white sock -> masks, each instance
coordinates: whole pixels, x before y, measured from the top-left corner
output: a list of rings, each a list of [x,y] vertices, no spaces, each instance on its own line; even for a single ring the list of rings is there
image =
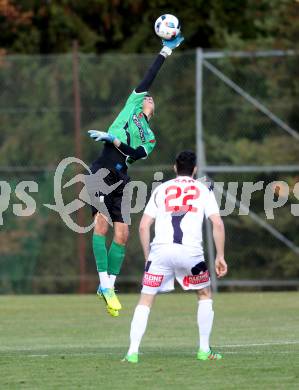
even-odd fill
[[[114,288],[115,282],[117,275],[109,275],[111,288]]]
[[[146,329],[148,318],[150,312],[150,308],[148,306],[142,305],[137,305],[134,314],[131,324],[130,339],[130,346],[128,352],[129,355],[133,353],[138,353],[140,343]]]
[[[110,279],[106,271],[104,272],[99,272],[100,284],[102,289],[109,288],[111,288],[111,284]]]
[[[212,307],[212,303],[213,303],[212,299],[204,299],[199,301],[198,306],[197,321],[199,329],[199,347],[203,352],[208,352],[210,348],[209,341],[210,334],[212,329],[214,314]]]

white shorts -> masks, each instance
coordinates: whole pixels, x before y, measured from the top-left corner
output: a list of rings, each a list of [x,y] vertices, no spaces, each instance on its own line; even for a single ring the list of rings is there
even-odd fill
[[[184,290],[196,290],[205,288],[210,286],[210,276],[203,255],[198,253],[195,249],[178,244],[156,244],[151,247],[148,261],[145,270],[142,283],[142,293],[151,294],[155,294],[159,292],[165,292],[174,290],[174,280],[175,278]]]

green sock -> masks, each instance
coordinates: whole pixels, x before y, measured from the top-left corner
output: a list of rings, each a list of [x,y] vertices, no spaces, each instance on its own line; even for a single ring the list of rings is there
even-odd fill
[[[111,246],[108,253],[108,274],[111,275],[118,275],[120,271],[124,259],[125,253],[125,245],[123,245],[119,244],[114,241],[112,241]]]
[[[103,272],[107,271],[108,265],[107,256],[106,241],[106,237],[97,234],[93,234],[93,251],[95,258],[98,272]]]

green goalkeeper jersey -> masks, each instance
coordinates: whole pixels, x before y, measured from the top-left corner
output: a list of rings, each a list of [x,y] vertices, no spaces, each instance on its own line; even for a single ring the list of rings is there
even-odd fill
[[[147,92],[136,93],[135,89],[128,98],[124,107],[117,117],[108,129],[108,133],[112,134],[118,138],[123,143],[135,149],[141,146],[144,148],[147,156],[151,153],[155,146],[156,141],[153,133],[145,116],[142,111],[144,98],[147,94]],[[134,162],[134,159],[128,158],[126,162],[130,164]]]

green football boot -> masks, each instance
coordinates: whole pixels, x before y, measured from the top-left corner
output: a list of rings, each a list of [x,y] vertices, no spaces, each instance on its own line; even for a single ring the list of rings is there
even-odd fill
[[[122,362],[127,362],[136,364],[137,362],[138,364],[138,353],[133,353],[129,355],[127,354],[122,360]]]
[[[197,355],[197,359],[200,360],[219,360],[223,358],[221,354],[217,352],[213,351],[211,349],[207,352],[205,352],[201,350],[198,351]]]

